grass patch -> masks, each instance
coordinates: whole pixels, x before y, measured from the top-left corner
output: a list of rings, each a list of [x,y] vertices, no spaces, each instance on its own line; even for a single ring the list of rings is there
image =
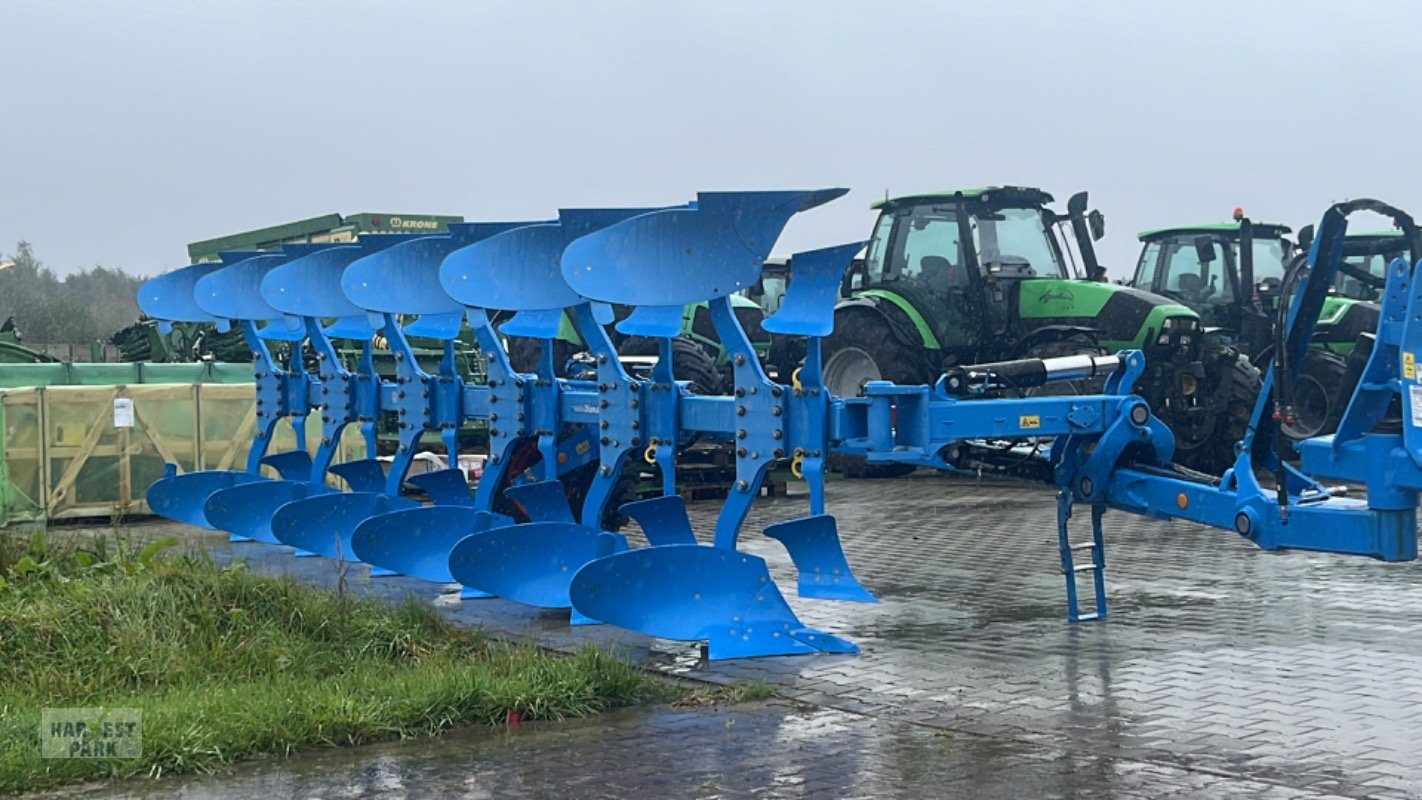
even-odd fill
[[[694,708],[721,705],[730,705],[771,699],[780,697],[779,692],[772,685],[760,680],[749,681],[717,686],[690,692],[672,701],[671,705],[676,708]]]
[[[428,606],[363,600],[245,571],[241,565],[218,567],[204,553],[159,557],[176,542],[162,539],[141,549],[97,539],[83,547],[53,548],[38,534],[28,543],[0,536],[0,791],[37,789],[80,780],[210,770],[248,757],[289,754],[298,747],[347,744],[433,734],[457,726],[504,723],[512,713],[525,720],[582,716],[667,695],[667,685],[646,677],[625,662],[589,648],[569,657],[492,641],[478,632],[454,627]],[[143,756],[132,760],[41,759],[39,732],[41,708],[56,706],[136,707],[143,710]]]

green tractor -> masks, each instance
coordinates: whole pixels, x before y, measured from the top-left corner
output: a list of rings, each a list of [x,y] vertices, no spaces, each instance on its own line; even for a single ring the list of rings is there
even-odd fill
[[[1233,462],[1235,442],[1244,434],[1261,381],[1259,371],[1232,346],[1203,339],[1200,314],[1183,304],[1145,291],[1104,282],[1104,269],[1097,263],[1093,243],[1104,233],[1100,212],[1086,212],[1087,194],[1073,195],[1064,214],[1051,210],[1052,195],[1032,187],[995,187],[890,198],[874,206],[880,213],[864,258],[847,273],[835,315],[835,330],[824,343],[825,384],[838,396],[858,395],[868,380],[931,384],[947,369],[962,364],[1142,349],[1148,368],[1135,389],[1177,436],[1176,461],[1186,467],[1218,474]],[[870,474],[868,464],[840,464],[846,472]],[[1073,240],[1079,257],[1079,276],[1067,242]]]
[[[1282,284],[1289,262],[1306,254],[1289,240],[1290,228],[1281,224],[1252,222],[1238,209],[1232,222],[1165,228],[1141,232],[1142,251],[1130,285],[1175,299],[1199,312],[1207,341],[1231,345],[1262,367],[1273,355]],[[1354,234],[1346,236],[1344,265],[1324,305],[1310,346],[1294,383],[1291,415],[1280,420],[1279,430],[1288,440],[1295,441],[1333,432],[1352,393],[1348,358],[1362,335],[1375,331],[1380,309],[1376,301],[1385,282],[1385,267],[1393,258],[1411,253],[1407,235],[1401,229],[1387,232]],[[1307,227],[1299,236],[1305,245],[1310,237]]]

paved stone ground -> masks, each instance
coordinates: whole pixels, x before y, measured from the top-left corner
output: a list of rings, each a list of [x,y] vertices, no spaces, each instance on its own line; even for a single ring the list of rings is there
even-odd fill
[[[274,798],[550,798],[692,798],[703,800],[742,798],[932,798],[1031,799],[1241,797],[1273,800],[1326,798],[1330,795],[1198,770],[1188,770],[1077,750],[938,731],[880,718],[780,702],[688,711],[664,709],[624,711],[574,723],[525,725],[508,734],[467,732],[446,737],[363,748],[323,751],[286,761],[245,765],[233,774],[132,783],[72,796],[154,800],[161,798],[267,800]]]
[[[627,730],[595,737],[626,746],[604,757],[575,748],[565,755],[584,766],[561,772],[556,756],[529,767],[517,754],[562,753],[559,745],[519,738],[498,756],[521,764],[516,782],[465,784],[465,796],[541,796],[555,787],[566,796],[634,796],[633,783],[685,763],[687,779],[652,790],[649,796],[823,796],[1206,797],[1422,796],[1422,566],[1318,554],[1262,552],[1230,533],[1112,513],[1106,516],[1110,621],[1068,625],[1056,546],[1054,497],[1043,488],[922,473],[903,480],[833,482],[829,497],[851,565],[882,603],[866,605],[794,599],[790,564],[779,544],[758,534],[763,524],[805,513],[805,497],[773,498],[758,504],[744,536],[747,549],[765,556],[802,621],[859,642],[862,653],[703,663],[696,645],[656,640],[599,626],[569,629],[566,618],[501,601],[471,601],[449,610],[456,619],[565,650],[594,640],[665,671],[713,681],[765,680],[791,699],[820,709],[769,707],[740,717],[730,739],[694,714],[651,716]],[[293,557],[278,547],[214,544],[220,557],[237,554],[264,568],[333,583],[336,570],[325,559]],[[367,579],[361,566],[347,576],[368,591],[435,599],[440,588],[403,578]],[[708,535],[720,503],[702,501],[691,508],[699,532]],[[565,784],[590,768],[609,783]],[[818,763],[832,785],[818,784]]]

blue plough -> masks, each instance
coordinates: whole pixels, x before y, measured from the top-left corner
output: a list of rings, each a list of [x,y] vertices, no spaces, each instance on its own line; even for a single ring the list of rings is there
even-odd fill
[[[870,382],[859,397],[831,397],[822,381],[820,339],[830,332],[841,278],[860,242],[795,254],[784,305],[764,326],[777,335],[805,337],[807,358],[788,384],[770,378],[762,368],[728,298],[752,284],[789,218],[845,194],[830,190],[703,193],[683,207],[562,211],[549,222],[454,225],[447,235],[370,235],[350,244],[286,246],[280,252],[225,254],[222,262],[190,266],[147,282],[139,292],[142,309],[159,320],[237,323],[254,351],[258,429],[245,470],[168,474],[148,490],[153,511],[180,521],[436,582],[461,584],[466,597],[495,595],[538,607],[570,609],[572,623],[607,623],[665,638],[707,642],[710,659],[856,650],[851,641],[802,625],[771,577],[765,560],[738,548],[741,528],[771,466],[788,462],[809,488],[807,514],[767,526],[763,533],[783,543],[797,571],[801,597],[874,603],[847,563],[825,496],[824,461],[831,453],[941,468],[953,466],[946,454],[970,441],[1052,438],[1042,462],[1059,493],[1059,534],[1071,621],[1106,617],[1102,517],[1108,508],[1232,529],[1263,547],[1321,550],[1400,560],[1416,558],[1416,494],[1422,490],[1422,433],[1411,417],[1422,410],[1422,386],[1413,367],[1420,346],[1422,290],[1405,261],[1391,266],[1382,321],[1359,389],[1336,435],[1303,443],[1301,471],[1269,451],[1270,409],[1262,398],[1234,468],[1216,480],[1172,468],[1173,436],[1130,389],[1145,367],[1139,351],[958,367],[929,387]],[[677,445],[692,434],[729,442],[737,476],[712,530],[699,537],[674,486]],[[672,346],[686,304],[703,302],[733,366],[734,390],[723,397],[692,394],[673,372]],[[1319,291],[1337,272],[1349,206],[1325,214],[1285,321],[1289,343],[1307,342]],[[647,535],[645,548],[600,525],[630,458],[661,466],[662,495],[620,505]],[[556,378],[551,343],[566,312],[587,344],[596,375],[579,379]],[[629,307],[616,329],[658,342],[659,358],[646,378],[625,371],[608,334],[613,305]],[[472,490],[458,468],[456,431],[467,418],[488,421],[490,445],[485,472]],[[1031,386],[1105,375],[1101,394],[990,399],[993,385]],[[321,442],[314,452],[267,453],[274,425],[286,417],[299,432],[311,412],[321,416]],[[454,340],[467,322],[488,362],[487,381],[468,384],[455,369]],[[407,474],[422,436],[437,430],[452,467],[423,475]],[[544,339],[537,370],[521,374],[510,366],[500,335]],[[397,422],[399,448],[388,466],[375,458],[375,424],[384,414]],[[332,464],[342,430],[352,423],[366,436],[366,459]],[[409,342],[412,335],[443,341],[444,357],[433,374],[420,369]],[[393,381],[375,375],[370,340],[382,333],[396,357]],[[299,345],[285,368],[271,357],[268,341],[302,343],[316,354],[314,371],[304,368]],[[1072,543],[1068,524],[1077,503],[1091,506],[1092,539]],[[1310,475],[1366,483],[1367,500],[1345,498]],[[335,341],[359,341],[363,353],[354,371],[341,365]],[[1400,433],[1379,425],[1396,397],[1406,397]],[[1076,580],[1090,576],[1095,608],[1081,610]],[[1264,487],[1255,476],[1255,458],[1275,471],[1277,488]],[[586,475],[577,509],[565,482]],[[427,506],[406,495],[410,483],[432,499]],[[496,330],[492,311],[516,312]]]

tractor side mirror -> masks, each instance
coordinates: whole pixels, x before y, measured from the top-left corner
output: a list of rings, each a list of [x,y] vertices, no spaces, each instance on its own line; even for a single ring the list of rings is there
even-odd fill
[[[1091,236],[1094,241],[1100,241],[1104,236],[1104,217],[1099,210],[1092,210],[1087,216],[1087,221]]]
[[[1314,233],[1314,226],[1311,224],[1305,226],[1299,230],[1297,238],[1298,240],[1298,249],[1301,251],[1306,251],[1310,249]]]
[[[1206,264],[1216,259],[1214,243],[1210,237],[1206,236],[1197,236],[1193,241],[1199,263]]]
[[[1109,282],[1107,278],[1107,268],[1098,264],[1090,270],[1087,277],[1091,281],[1104,283]]]
[[[840,287],[840,296],[845,297],[851,296],[855,288],[863,288],[864,279],[867,274],[867,265],[862,259],[855,259],[850,264],[842,279]],[[859,279],[857,287],[855,280],[857,275]]]

